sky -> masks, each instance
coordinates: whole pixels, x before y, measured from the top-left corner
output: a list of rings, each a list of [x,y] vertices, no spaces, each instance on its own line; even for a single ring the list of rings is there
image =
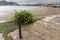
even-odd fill
[[[5,1],[10,1],[15,2],[21,4],[25,4],[29,3],[30,4],[35,3],[33,4],[38,3],[55,3],[60,2],[60,0],[7,0]]]

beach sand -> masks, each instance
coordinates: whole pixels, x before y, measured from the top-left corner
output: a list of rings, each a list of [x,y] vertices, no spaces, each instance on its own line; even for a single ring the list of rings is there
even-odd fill
[[[39,8],[34,8],[29,10],[29,9],[26,11],[31,11],[34,18],[35,17],[42,17],[54,15],[59,15],[60,13],[60,8],[56,8],[46,7],[37,7]],[[1,20],[6,21],[10,21],[12,17],[14,14],[13,12],[15,11],[12,12],[8,12],[3,14],[1,12],[0,15],[0,21],[3,21]]]

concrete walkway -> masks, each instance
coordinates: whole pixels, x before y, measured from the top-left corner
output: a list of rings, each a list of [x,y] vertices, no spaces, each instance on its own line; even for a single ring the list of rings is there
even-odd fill
[[[49,23],[41,20],[39,21],[38,21],[30,25],[24,26],[22,29],[22,33],[23,39],[22,40],[60,40],[60,25],[55,25],[57,24]],[[20,40],[22,39],[19,39],[19,34],[18,36],[19,32],[18,34],[18,29],[16,30],[15,31],[8,34],[8,36],[10,36],[15,40]]]

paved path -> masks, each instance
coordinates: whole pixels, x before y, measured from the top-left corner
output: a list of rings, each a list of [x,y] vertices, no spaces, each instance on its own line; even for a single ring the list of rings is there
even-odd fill
[[[41,21],[38,21],[32,24],[25,27],[25,25],[22,29],[22,33],[23,39],[22,40],[60,40],[60,25],[55,25],[57,24],[50,23],[43,21],[39,20]],[[18,29],[13,32],[8,35],[10,36],[11,34],[11,38],[12,36],[14,40],[20,40],[22,39],[17,39],[19,38],[18,33]]]
[[[2,33],[0,33],[0,40],[4,40]]]

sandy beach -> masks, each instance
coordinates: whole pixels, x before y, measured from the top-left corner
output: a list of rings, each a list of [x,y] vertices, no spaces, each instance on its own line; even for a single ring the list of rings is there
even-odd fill
[[[5,9],[3,7],[1,9],[4,9],[4,10],[0,10],[0,21],[10,21],[11,20],[11,18],[14,15],[14,10],[17,10],[19,11],[23,9],[24,10],[24,9],[28,11],[31,11],[32,12],[32,14],[34,17],[45,17],[45,16],[58,15],[60,14],[60,8],[51,8],[51,7],[28,7],[28,8],[27,7],[21,7],[21,8],[13,8],[12,6],[11,9],[9,7],[5,7]],[[11,10],[11,11],[8,11]],[[5,10],[5,9],[7,9]]]

